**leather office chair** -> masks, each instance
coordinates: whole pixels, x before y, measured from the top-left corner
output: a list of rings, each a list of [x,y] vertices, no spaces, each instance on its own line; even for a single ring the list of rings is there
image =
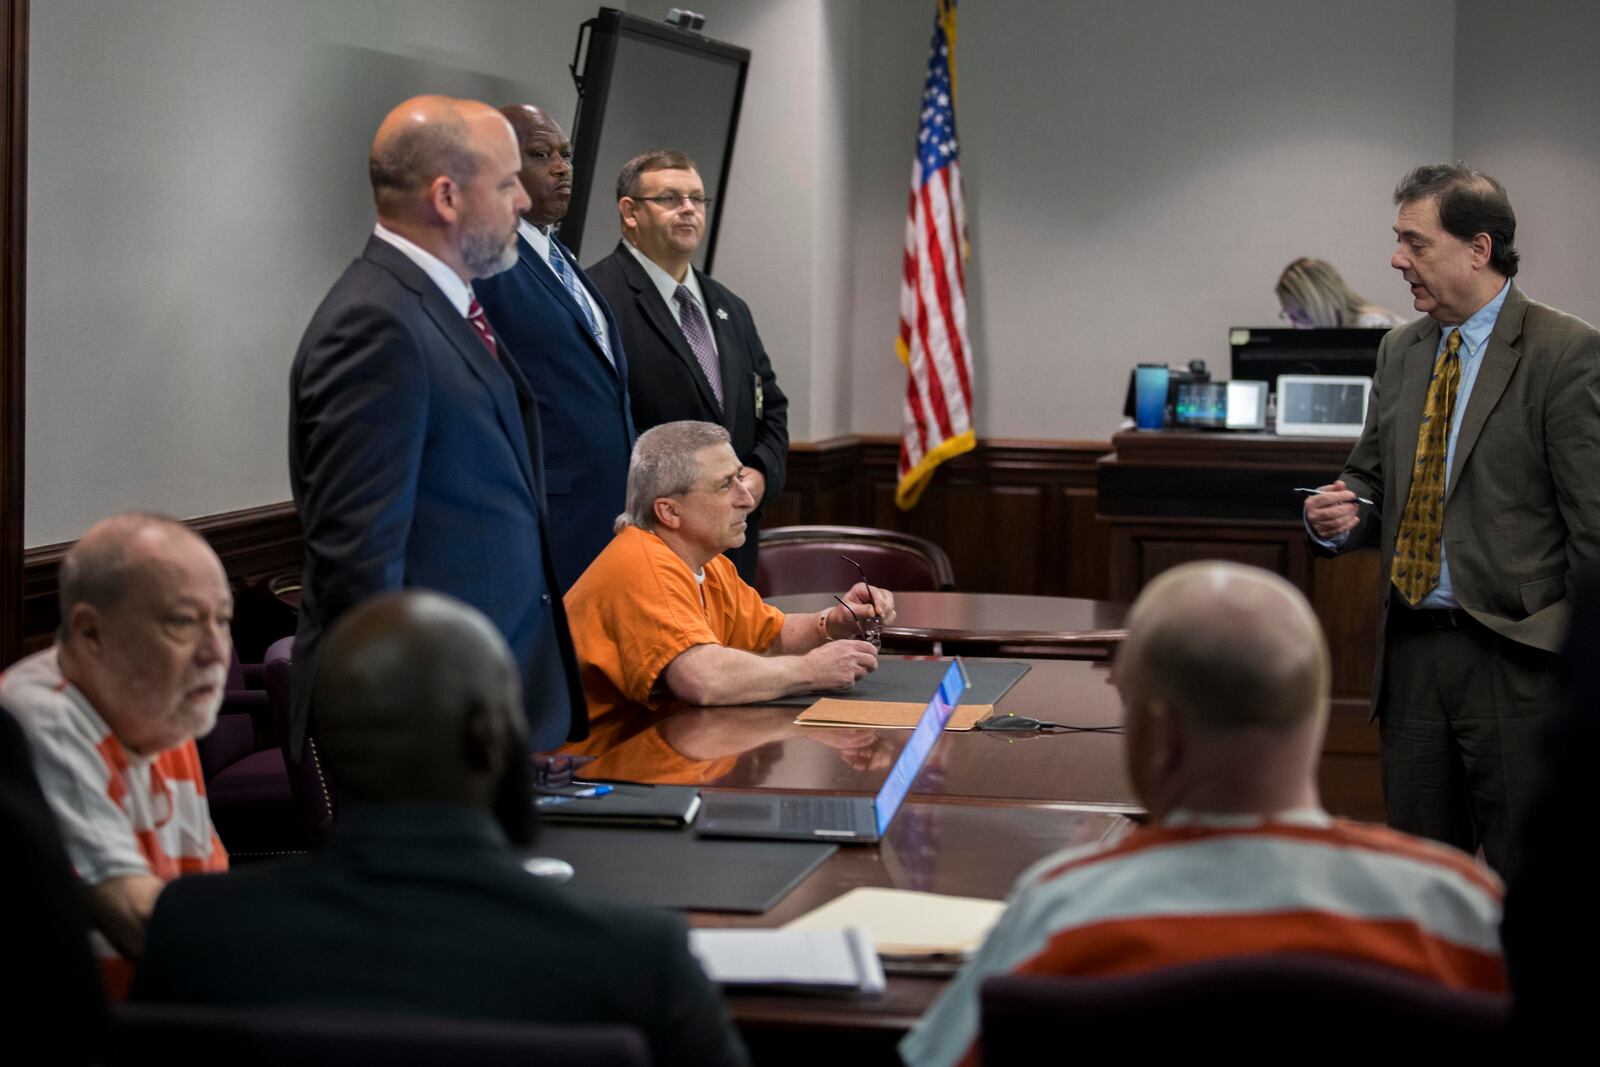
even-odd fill
[[[299,829],[295,800],[277,738],[268,695],[264,688],[264,666],[241,663],[235,651],[231,660],[223,704],[212,732],[197,740],[212,820],[231,857],[239,858],[305,848],[305,840]]]
[[[1509,998],[1472,991],[1454,990],[1413,975],[1354,960],[1309,954],[1275,954],[1224,958],[1118,977],[999,976],[986,979],[980,993],[982,1062],[988,1067],[1038,1063],[1040,1048],[1116,1048],[1125,1053],[1170,1049],[1178,1045],[1227,1051],[1231,1059],[1251,1050],[1270,1051],[1275,1058],[1324,1057],[1332,1050],[1367,1055],[1392,1052],[1396,1045],[1425,1040],[1429,1051],[1471,1052],[1475,1061],[1486,1060],[1507,1043]]]
[[[915,535],[884,529],[841,526],[792,526],[762,530],[756,586],[762,597],[813,592],[839,593],[861,581],[856,569],[839,558],[843,554],[860,563],[873,584],[894,592],[954,590],[956,582],[948,555],[937,544]]]
[[[123,1067],[180,1067],[187,1064],[227,1064],[233,1067],[432,1067],[437,1064],[470,1064],[474,1067],[649,1067],[651,1060],[640,1031],[624,1025],[576,1026],[434,1018],[361,1012],[329,1012],[279,1007],[252,1009],[125,1003],[116,1006],[115,1021]]]
[[[282,758],[295,799],[301,828],[308,842],[314,844],[322,842],[331,829],[333,814],[331,782],[322,763],[314,735],[309,732],[303,757],[297,760],[291,758],[286,746],[290,735],[291,701],[291,665],[294,640],[293,636],[283,638],[268,647],[263,662],[265,686],[280,740]]]

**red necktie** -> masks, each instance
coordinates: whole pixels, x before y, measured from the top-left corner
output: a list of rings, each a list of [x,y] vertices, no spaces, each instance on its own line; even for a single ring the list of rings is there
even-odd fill
[[[497,360],[498,356],[497,344],[484,312],[475,297],[470,302],[468,313],[468,318],[491,357]]]

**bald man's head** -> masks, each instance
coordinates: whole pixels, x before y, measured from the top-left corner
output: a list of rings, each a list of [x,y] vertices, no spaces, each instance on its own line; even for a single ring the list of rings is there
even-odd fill
[[[1119,649],[1113,672],[1126,712],[1128,770],[1138,795],[1154,819],[1179,809],[1257,815],[1317,805],[1315,774],[1328,707],[1329,655],[1321,629],[1305,598],[1284,579],[1264,570],[1226,562],[1200,562],[1166,571],[1145,587],[1129,614],[1129,634]]]
[[[369,173],[380,215],[401,209],[406,203],[421,198],[436,177],[444,175],[463,185],[477,174],[479,163],[471,143],[471,130],[460,105],[467,102],[441,96],[420,96],[408,100],[392,110],[381,123],[369,152]]]
[[[341,796],[355,802],[446,804],[490,809],[514,754],[525,756],[517,671],[504,640],[482,613],[449,597],[424,591],[387,594],[353,609],[333,628],[318,657],[312,698],[317,731]]]
[[[1144,589],[1130,612],[1128,637],[1118,651],[1117,677],[1125,694],[1160,700],[1188,725],[1197,730],[1220,732],[1245,728],[1291,729],[1326,716],[1330,658],[1320,626],[1306,599],[1287,581],[1262,569],[1231,563],[1211,561],[1184,565],[1162,573]]]
[[[573,176],[571,143],[561,126],[544,110],[530,103],[501,107],[500,112],[510,123],[517,140],[521,167],[519,178],[530,200],[530,206],[523,214],[535,226],[545,227],[560,221],[566,216],[570,204]]]

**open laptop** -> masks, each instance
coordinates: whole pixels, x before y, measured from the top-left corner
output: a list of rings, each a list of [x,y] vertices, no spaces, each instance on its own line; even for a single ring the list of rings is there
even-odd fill
[[[925,764],[935,744],[970,683],[962,660],[956,657],[950,665],[875,797],[817,795],[813,793],[705,794],[696,829],[700,836],[817,840],[849,844],[875,843],[883,837]]]

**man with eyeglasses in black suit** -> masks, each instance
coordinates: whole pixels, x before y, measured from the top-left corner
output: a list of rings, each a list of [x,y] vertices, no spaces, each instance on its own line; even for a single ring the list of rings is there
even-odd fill
[[[788,439],[786,403],[746,302],[690,263],[705,235],[709,200],[693,160],[678,150],[656,149],[631,158],[618,175],[617,192],[622,239],[611,254],[588,268],[588,276],[613,308],[629,362],[629,387],[634,423],[639,434],[662,423],[690,420],[724,425],[743,468],[742,479],[755,500],[744,544],[726,552],[746,582],[755,582],[761,516],[767,501],[780,497],[785,479]]]

